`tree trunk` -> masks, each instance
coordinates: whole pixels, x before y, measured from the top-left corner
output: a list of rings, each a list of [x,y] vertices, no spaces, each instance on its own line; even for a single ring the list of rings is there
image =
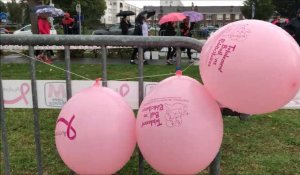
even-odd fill
[[[28,0],[28,4],[30,12],[31,29],[31,30],[33,34],[38,34],[37,16],[36,15],[34,11],[34,7],[37,5],[42,5],[42,4],[41,0]]]

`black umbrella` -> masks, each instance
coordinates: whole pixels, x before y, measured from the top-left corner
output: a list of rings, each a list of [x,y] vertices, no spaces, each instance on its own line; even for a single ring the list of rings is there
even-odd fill
[[[145,10],[141,12],[137,15],[140,16],[145,16],[147,19],[155,15],[156,11],[154,10]]]
[[[116,16],[118,17],[123,16],[130,16],[135,15],[135,13],[131,11],[123,11],[119,12]]]
[[[147,19],[155,15],[156,11],[154,10],[143,10],[145,11],[140,12],[137,16],[135,20],[137,22],[141,22],[142,20],[142,18],[144,15]]]

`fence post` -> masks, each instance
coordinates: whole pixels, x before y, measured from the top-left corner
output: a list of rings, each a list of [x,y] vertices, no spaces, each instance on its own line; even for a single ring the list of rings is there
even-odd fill
[[[72,94],[71,79],[71,72],[70,74],[71,70],[70,55],[70,46],[65,46],[65,55],[66,71],[67,69],[66,74],[66,86],[67,96],[67,100],[69,100],[71,98]]]
[[[107,51],[106,46],[101,46],[102,62],[102,85],[103,87],[107,87]]]
[[[221,151],[219,151],[213,161],[210,165],[209,170],[209,175],[220,175],[221,173],[220,174],[221,159]]]
[[[1,120],[0,118],[1,126],[2,142],[3,148],[4,166],[4,171],[5,175],[9,175],[10,173],[9,153],[7,141],[7,134],[6,121],[5,117],[4,104],[3,89],[2,85],[1,70],[0,73],[0,114]],[[0,65],[1,67],[1,63]]]
[[[176,71],[179,70],[181,70],[181,48],[180,47],[176,47]]]
[[[38,175],[42,175],[43,174],[42,161],[41,149],[40,136],[39,115],[38,117],[38,104],[37,91],[36,78],[36,74],[35,59],[31,59],[31,66],[30,64],[31,72],[31,82],[32,94],[33,106],[34,124],[35,136],[36,154]],[[34,58],[34,50],[33,46],[29,46],[29,56],[32,58]]]
[[[66,71],[67,69],[66,74],[66,84],[67,100],[68,100],[72,97],[72,93],[71,78],[71,69],[70,52],[70,46],[64,46],[65,50],[64,49],[65,53],[65,57]],[[71,169],[70,171],[70,175],[75,175],[75,171],[74,173]]]
[[[138,48],[138,78],[139,96],[139,108],[143,100],[144,96],[144,81],[143,77],[144,59],[144,55],[143,48]],[[139,149],[139,162],[138,173],[139,175],[143,175],[144,173],[144,168],[143,161],[144,159]]]

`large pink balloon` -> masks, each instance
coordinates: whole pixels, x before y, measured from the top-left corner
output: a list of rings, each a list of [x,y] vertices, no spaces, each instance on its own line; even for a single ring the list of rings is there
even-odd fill
[[[200,57],[200,73],[204,83],[205,87],[209,90],[213,97],[223,105],[241,113],[256,114],[271,112],[280,108],[289,102],[296,94],[300,87],[300,50],[298,45],[290,35],[280,28],[270,23],[257,20],[242,20],[224,26],[211,36],[203,47]]]
[[[137,120],[137,139],[139,147],[146,161],[156,170],[163,174],[194,174],[203,170],[210,164],[216,155],[221,145],[223,133],[223,124],[220,109],[216,103],[200,83],[193,79],[185,76],[173,76],[161,82],[143,101],[139,110]]]
[[[64,106],[58,118],[55,131],[55,139],[58,152],[62,159],[69,168],[79,174],[112,174],[122,168],[130,158],[134,150],[136,144],[135,125],[135,118],[133,112],[127,103],[123,100],[121,96],[108,88],[100,87],[97,83],[92,87],[84,90],[72,97]]]

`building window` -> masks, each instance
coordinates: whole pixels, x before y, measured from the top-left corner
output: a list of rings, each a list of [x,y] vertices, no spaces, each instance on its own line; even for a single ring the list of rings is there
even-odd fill
[[[212,20],[212,14],[206,14],[206,20]]]
[[[113,4],[114,6],[118,4],[116,3],[115,1]]]
[[[217,20],[223,20],[223,14],[217,14]]]
[[[226,20],[230,20],[230,14],[226,14]]]
[[[121,2],[120,4],[120,8],[123,8],[123,4]]]
[[[239,20],[240,18],[240,14],[235,14],[235,20]]]

